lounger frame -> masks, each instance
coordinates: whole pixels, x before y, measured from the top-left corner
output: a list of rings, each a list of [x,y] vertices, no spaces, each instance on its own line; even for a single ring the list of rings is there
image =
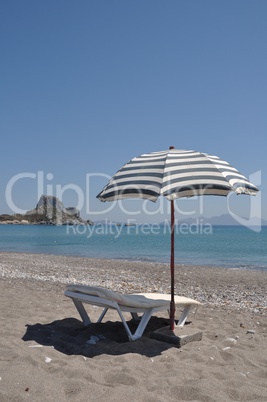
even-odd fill
[[[84,306],[84,303],[101,307],[104,309],[97,320],[98,324],[101,322],[109,309],[117,310],[117,311],[127,333],[129,340],[133,341],[139,339],[142,335],[152,315],[157,312],[162,311],[169,311],[169,309],[166,305],[147,308],[148,307],[130,307],[119,304],[115,301],[110,300],[93,295],[85,294],[66,289],[65,294],[67,297],[71,298],[85,326],[89,326],[92,322]],[[177,326],[183,326],[192,307],[196,307],[197,306],[191,303],[186,304],[182,304],[183,309],[177,324]],[[123,312],[130,313],[137,323],[138,323],[136,331],[132,333],[124,317]],[[141,317],[137,316],[142,313]]]

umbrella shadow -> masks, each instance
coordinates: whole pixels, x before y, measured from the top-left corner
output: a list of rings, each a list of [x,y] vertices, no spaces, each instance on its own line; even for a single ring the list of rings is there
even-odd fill
[[[104,323],[94,323],[86,327],[78,320],[74,318],[70,318],[54,321],[50,323],[44,324],[37,323],[32,325],[26,324],[26,331],[22,338],[23,341],[34,341],[38,344],[52,347],[58,351],[67,355],[81,355],[89,358],[104,354],[113,355],[121,355],[129,353],[135,353],[150,357],[156,356],[174,346],[174,345],[156,340],[150,338],[150,333],[169,324],[169,320],[157,317],[151,317],[142,337],[134,342],[129,341],[126,332],[122,323],[118,322],[108,321]],[[127,322],[131,331],[135,331],[136,326],[134,319]],[[97,336],[99,340],[94,344],[88,343],[92,336]]]

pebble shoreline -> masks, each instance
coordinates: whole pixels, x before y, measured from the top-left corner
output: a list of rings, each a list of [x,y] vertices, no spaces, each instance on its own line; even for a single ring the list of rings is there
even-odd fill
[[[110,260],[40,254],[16,253],[0,252],[0,277],[4,279],[17,279],[29,281],[35,281],[40,284],[45,281],[53,284],[65,284],[74,283],[87,284],[93,286],[102,286],[123,293],[146,292],[170,293],[170,277],[168,264],[129,261],[125,260]],[[266,292],[267,272],[259,271],[192,266],[175,265],[175,293],[193,298],[210,307],[223,307],[241,310],[245,309],[253,313],[263,315],[267,315],[267,297]]]

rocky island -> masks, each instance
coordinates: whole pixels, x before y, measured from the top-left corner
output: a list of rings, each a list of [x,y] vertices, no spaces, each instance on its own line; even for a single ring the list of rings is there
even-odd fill
[[[83,220],[80,215],[80,211],[74,207],[65,207],[61,201],[57,197],[53,196],[46,195],[42,195],[39,200],[35,208],[26,212],[25,214],[16,214],[12,215],[6,214],[0,215],[0,224],[37,224],[60,225],[69,225],[86,224],[91,225],[94,223],[90,220]]]

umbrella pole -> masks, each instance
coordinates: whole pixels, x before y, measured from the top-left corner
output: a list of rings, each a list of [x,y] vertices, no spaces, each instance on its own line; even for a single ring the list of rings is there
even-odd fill
[[[174,331],[175,323],[175,312],[174,291],[174,228],[175,224],[174,209],[174,200],[171,200],[171,257],[170,261],[171,281],[171,292],[170,313],[170,330]]]

